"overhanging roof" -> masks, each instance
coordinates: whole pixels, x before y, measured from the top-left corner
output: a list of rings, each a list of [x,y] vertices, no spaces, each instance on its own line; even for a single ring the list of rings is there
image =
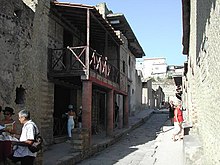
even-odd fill
[[[51,6],[52,10],[58,13],[60,17],[64,19],[67,23],[76,27],[85,33],[86,33],[87,25],[87,12],[88,8],[91,14],[90,25],[90,31],[97,40],[99,40],[105,38],[106,31],[117,44],[123,44],[122,40],[118,37],[113,28],[102,16],[97,10],[94,6],[85,5],[81,4],[76,4],[61,2],[53,1],[55,2],[51,2]]]
[[[190,33],[190,0],[182,0],[182,20],[183,24],[182,22],[183,26],[183,35],[182,39],[183,51],[182,51],[184,55],[188,55],[189,51],[189,39],[190,35],[189,37]]]
[[[118,13],[114,13],[112,14],[108,14],[106,18],[113,27],[116,30],[120,30],[123,34],[128,40],[129,45],[129,48],[134,55],[138,58],[141,58],[146,55],[145,54],[137,39],[125,17],[124,14]]]

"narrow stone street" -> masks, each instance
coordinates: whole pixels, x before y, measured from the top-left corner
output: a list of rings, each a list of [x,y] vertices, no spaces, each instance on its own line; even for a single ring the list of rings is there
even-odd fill
[[[155,165],[160,164],[160,158],[158,159],[162,154],[163,150],[160,147],[163,136],[163,131],[165,132],[170,131],[168,130],[164,131],[163,128],[167,128],[172,129],[172,128],[169,124],[168,118],[168,114],[164,113],[154,113],[144,124],[132,131],[124,137],[118,142],[112,146],[90,158],[83,161],[78,165],[111,165],[115,164],[120,165],[143,165],[147,163],[147,165]],[[170,143],[176,143],[171,141],[171,137],[169,137]],[[166,148],[168,146],[162,146]],[[166,156],[167,153],[165,153],[165,158]],[[169,157],[171,155],[167,155]]]

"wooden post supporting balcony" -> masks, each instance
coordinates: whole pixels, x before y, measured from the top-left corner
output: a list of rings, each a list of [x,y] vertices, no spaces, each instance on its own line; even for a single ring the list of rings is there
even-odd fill
[[[90,40],[90,12],[88,8],[87,11],[87,37],[86,52],[86,56],[85,60],[86,68],[86,72],[85,79],[87,79],[88,81],[89,77],[89,54]]]

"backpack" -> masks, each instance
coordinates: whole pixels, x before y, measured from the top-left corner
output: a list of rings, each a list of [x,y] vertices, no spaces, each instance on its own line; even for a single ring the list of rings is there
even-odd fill
[[[28,149],[33,153],[40,151],[42,149],[43,139],[40,134],[41,133],[37,133],[37,134],[35,134],[34,141],[32,145],[28,145]],[[36,129],[35,125],[34,124],[35,133],[36,133]]]

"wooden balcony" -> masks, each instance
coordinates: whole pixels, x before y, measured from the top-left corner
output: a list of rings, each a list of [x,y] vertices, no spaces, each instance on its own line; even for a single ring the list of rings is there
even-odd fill
[[[120,74],[119,69],[118,69],[108,61],[108,58],[99,54],[94,50],[91,48],[89,48],[89,62],[90,63],[86,64],[86,46],[80,46],[76,47],[70,47],[59,49],[49,49],[48,52],[48,77],[54,79],[61,79],[67,77],[73,77],[80,76],[81,78],[86,76],[86,74],[90,74],[88,76],[89,79],[91,71],[92,72],[98,74],[98,75],[115,83],[119,83],[120,79]],[[89,73],[87,73],[87,68],[89,68]]]

